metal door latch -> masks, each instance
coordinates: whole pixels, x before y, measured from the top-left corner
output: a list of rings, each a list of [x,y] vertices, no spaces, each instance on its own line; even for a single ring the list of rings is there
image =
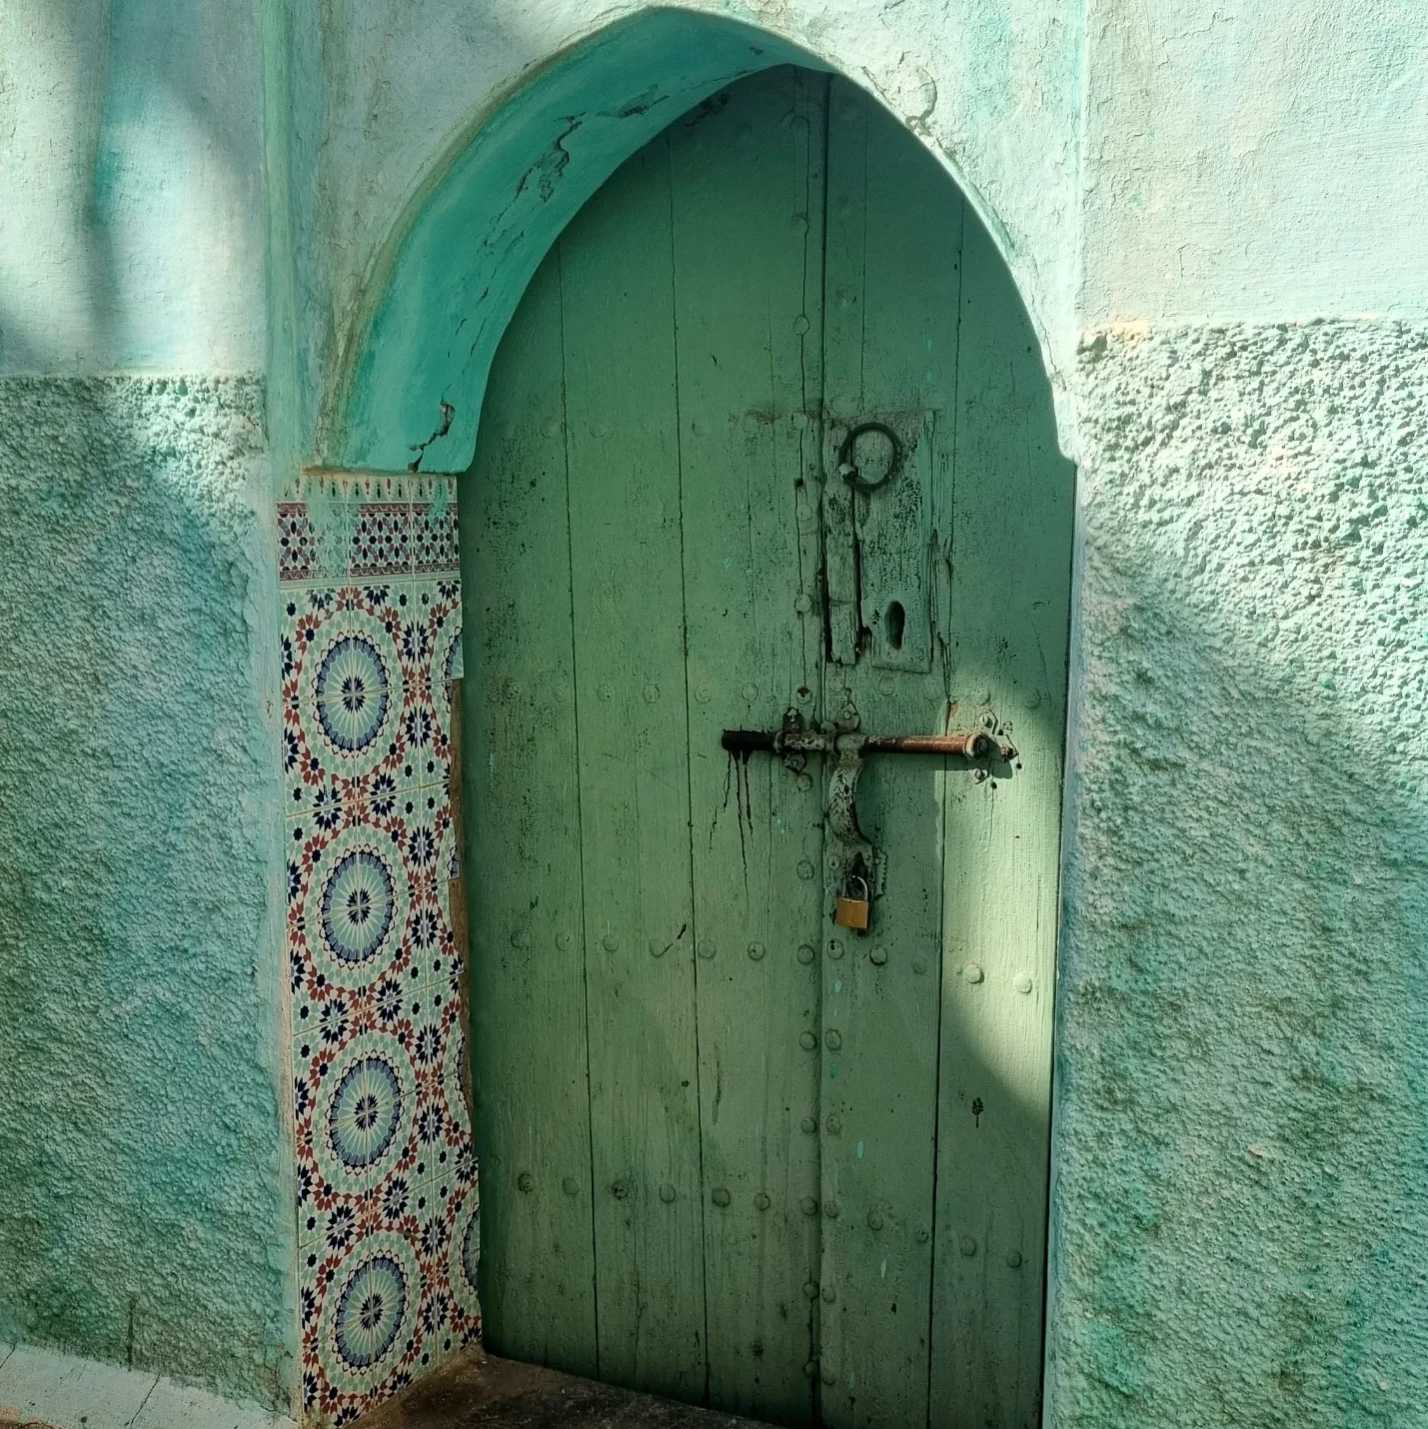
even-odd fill
[[[874,754],[930,755],[973,760],[994,758],[1008,764],[1016,758],[1015,748],[986,730],[958,731],[937,735],[869,735],[841,724],[828,731],[807,727],[800,712],[790,709],[778,731],[725,729],[720,744],[728,753],[746,758],[753,752],[765,752],[781,757],[788,768],[801,770],[809,753],[830,756],[836,760],[829,779],[827,816],[829,826],[842,847],[841,871],[836,884],[847,894],[850,879],[861,883],[872,899],[882,890],[885,872],[878,854],[859,826],[856,801],[857,784],[867,756]]]

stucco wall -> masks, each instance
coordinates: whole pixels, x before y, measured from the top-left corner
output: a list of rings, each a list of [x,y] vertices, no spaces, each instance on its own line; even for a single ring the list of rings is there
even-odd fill
[[[1428,190],[1414,164],[1424,131],[1428,12],[1411,0],[1296,0],[1234,12],[1206,0],[859,4],[857,0],[699,0],[694,12],[764,27],[771,41],[868,83],[940,154],[986,212],[1039,324],[1061,396],[1062,438],[1083,464],[1059,1040],[1050,1394],[1055,1421],[1073,1426],[1426,1424],[1424,1091],[1425,631],[1425,353],[1422,330],[1387,320],[1428,317]],[[456,407],[422,469],[461,469],[469,452],[485,367],[458,329],[484,288],[456,225],[403,271],[431,199],[502,103],[602,25],[659,7],[534,0],[517,7],[425,0],[170,7],[135,0],[13,0],[0,11],[0,503],[0,607],[12,614],[0,661],[0,1014],[0,1099],[40,1113],[1,1122],[0,1335],[42,1340],[285,1403],[295,1379],[296,1307],[282,939],[274,492],[295,461],[322,457],[402,468]],[[561,149],[562,109],[506,139],[513,177],[545,161],[570,212],[640,136],[636,114],[623,151],[591,90],[589,125]],[[514,220],[488,347],[541,249]],[[692,77],[687,53],[664,64],[669,99]]]
[[[1428,326],[1330,323],[1125,330],[1088,335],[1082,353],[1082,567],[1076,629],[1058,1033],[1050,1399],[1059,1426],[1428,1425],[1428,956]]]
[[[175,6],[124,0],[7,0],[0,11],[0,611],[0,1152],[0,1343],[21,1340],[200,1380],[227,1393],[287,1408],[296,1390],[295,1226],[283,1111],[288,1102],[283,1003],[275,563],[263,372],[267,342],[262,77],[256,16],[247,6]]]
[[[1428,12],[1415,0],[1284,0],[1256,6],[1231,6],[1204,0],[1089,0],[1086,41],[1081,322],[1117,320],[1272,322],[1333,315],[1421,317],[1428,313],[1428,246],[1419,239],[1428,220],[1428,186],[1415,177],[1416,157],[1428,128],[1428,89],[1421,80],[1428,53]]]
[[[0,379],[0,607],[7,615],[0,655],[0,1024],[0,1286],[0,1341],[24,1341],[202,1380],[229,1393],[287,1407],[295,1375],[296,1311],[290,1287],[296,1248],[277,1087],[280,924],[272,917],[275,863],[279,860],[275,702],[271,530],[262,442],[262,386],[255,378],[10,378]]]

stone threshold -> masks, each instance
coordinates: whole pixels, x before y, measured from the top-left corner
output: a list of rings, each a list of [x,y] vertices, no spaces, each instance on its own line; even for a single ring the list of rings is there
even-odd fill
[[[356,1422],[352,1429],[766,1429],[754,1421],[614,1387],[551,1370],[491,1356],[478,1347],[467,1349]]]

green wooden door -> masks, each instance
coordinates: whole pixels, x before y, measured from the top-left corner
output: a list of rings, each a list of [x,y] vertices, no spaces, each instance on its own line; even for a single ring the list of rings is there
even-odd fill
[[[572,224],[533,280],[497,355],[463,507],[474,1074],[483,1195],[482,1297],[494,1351],[793,1425],[1029,1426],[1039,1422],[1050,1069],[1072,474],[1055,449],[1048,385],[1009,274],[951,182],[899,125],[847,83],[783,68],[742,82],[681,120],[624,165]],[[1017,751],[1012,761],[873,756],[858,784],[860,824],[878,851],[871,930],[859,935],[832,922],[849,855],[825,818],[831,760],[726,755],[724,728],[777,728],[791,710],[809,726],[844,719],[881,734],[989,728]]]

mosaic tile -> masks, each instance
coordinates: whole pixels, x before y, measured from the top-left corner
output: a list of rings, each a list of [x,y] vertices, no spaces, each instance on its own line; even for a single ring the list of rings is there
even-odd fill
[[[311,1424],[345,1424],[480,1333],[474,1253],[478,1243],[476,1165],[462,1079],[466,1057],[461,972],[450,921],[450,882],[456,845],[447,786],[450,715],[447,681],[460,666],[460,588],[454,574],[410,576],[414,562],[455,562],[454,481],[373,473],[310,472],[286,486],[279,517],[282,618],[283,770],[287,793],[287,961],[291,992],[304,1416]],[[412,526],[415,494],[421,527]]]
[[[417,501],[412,505],[411,524],[413,567],[414,573],[455,572],[458,567],[457,507],[453,500]]]
[[[403,502],[364,502],[355,504],[351,525],[351,541],[348,571],[353,578],[387,577],[400,578],[410,575],[412,557],[411,538],[412,520],[410,504]]]
[[[316,1319],[316,1350],[322,1373],[335,1395],[370,1395],[388,1382],[420,1346],[419,1313],[424,1274],[414,1247],[406,1236],[390,1232],[375,1232],[363,1237],[335,1266]]]
[[[316,562],[315,535],[309,519],[305,503],[295,501],[280,503],[277,509],[278,556],[279,581],[303,581],[313,577]]]
[[[361,471],[344,474],[344,488],[352,499],[364,502],[406,502],[420,490],[420,479],[408,473],[397,473]]]
[[[380,583],[333,588],[289,589],[284,594],[280,658],[283,706],[283,767],[289,815],[360,798],[381,774],[397,776],[404,765],[403,716],[406,704],[406,678],[399,648],[405,590]]]
[[[431,782],[447,786],[450,776],[451,682],[462,674],[463,661],[461,605],[459,581],[452,580],[430,585],[418,581],[413,589],[415,597],[425,610],[430,632],[431,654],[426,676],[430,690],[433,715]]]

